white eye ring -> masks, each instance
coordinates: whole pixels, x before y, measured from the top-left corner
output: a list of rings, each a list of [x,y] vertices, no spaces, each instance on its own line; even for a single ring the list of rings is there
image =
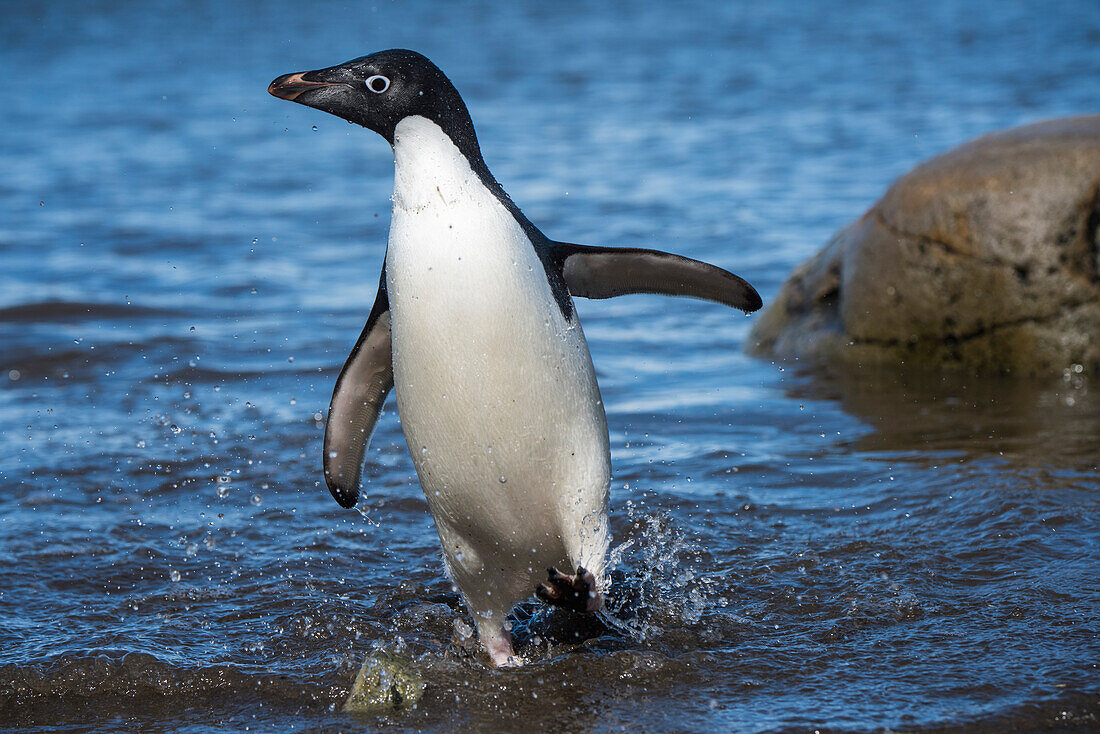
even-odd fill
[[[378,94],[384,93],[390,87],[390,80],[386,77],[382,75],[372,75],[365,80],[365,86],[371,91]]]

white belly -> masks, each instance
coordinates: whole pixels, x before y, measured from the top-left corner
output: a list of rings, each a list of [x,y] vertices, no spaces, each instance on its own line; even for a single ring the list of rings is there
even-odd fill
[[[437,525],[449,568],[475,610],[504,610],[531,593],[548,565],[584,565],[600,576],[607,545],[606,511],[610,469],[606,421],[587,345],[577,318],[567,322],[552,294],[543,267],[518,223],[479,180],[440,129],[424,118],[409,118],[398,125],[395,146],[397,165],[393,214],[386,262],[391,318],[395,389],[402,427],[423,489]]]

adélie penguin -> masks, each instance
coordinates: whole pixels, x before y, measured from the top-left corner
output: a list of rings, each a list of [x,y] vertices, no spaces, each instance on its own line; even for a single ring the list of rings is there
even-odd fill
[[[522,664],[512,649],[506,618],[515,604],[532,596],[581,613],[600,610],[606,590],[610,456],[606,419],[592,362],[571,296],[602,299],[636,292],[704,298],[749,312],[761,307],[761,297],[744,279],[711,265],[656,250],[588,246],[552,241],[524,216],[486,167],[466,105],[449,79],[424,56],[409,50],[387,50],[323,69],[280,76],[269,85],[270,94],[322,110],[377,132],[392,145],[396,165],[389,239],[376,300],[365,326],[335,385],[325,432],[323,466],[327,485],[339,505],[351,508],[357,501],[363,455],[389,390],[394,387],[401,426],[442,545],[446,568],[473,616],[483,647],[495,666]]]

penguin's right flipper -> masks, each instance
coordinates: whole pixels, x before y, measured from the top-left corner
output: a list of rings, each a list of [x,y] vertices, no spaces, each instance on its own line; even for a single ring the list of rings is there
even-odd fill
[[[394,383],[388,297],[385,285],[386,276],[383,268],[376,300],[366,324],[337,381],[331,401],[323,445],[323,464],[326,483],[332,495],[343,508],[353,507],[357,501],[364,454],[387,395]]]
[[[604,299],[626,294],[645,293],[692,297],[721,303],[749,313],[761,308],[762,301],[756,290],[741,277],[710,264],[662,251],[620,247],[599,247],[553,242],[553,256],[561,265],[563,278],[571,294],[585,298]]]

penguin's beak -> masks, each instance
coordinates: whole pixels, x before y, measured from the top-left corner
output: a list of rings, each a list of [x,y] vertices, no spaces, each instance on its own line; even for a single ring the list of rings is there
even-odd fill
[[[320,110],[357,124],[366,125],[364,116],[367,106],[364,96],[365,89],[354,68],[346,64],[325,69],[287,74],[274,79],[268,87],[269,93],[276,97]]]
[[[342,82],[329,82],[306,78],[307,76],[316,74],[319,72],[299,72],[281,76],[272,81],[267,92],[276,97],[294,102],[301,95],[306,92],[332,86],[347,86]]]

